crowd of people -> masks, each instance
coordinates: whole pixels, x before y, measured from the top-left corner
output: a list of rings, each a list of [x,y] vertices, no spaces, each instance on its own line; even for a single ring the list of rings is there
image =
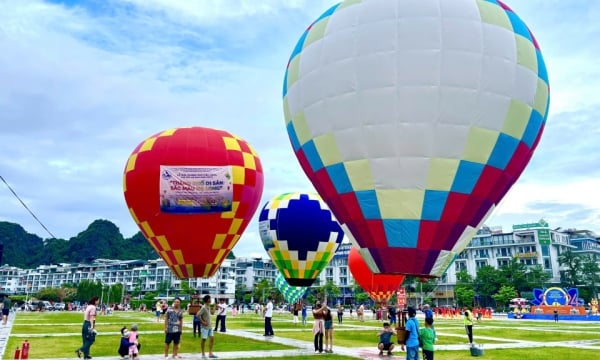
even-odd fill
[[[406,352],[406,360],[419,359],[419,350],[422,349],[423,360],[434,360],[434,345],[437,339],[434,324],[434,317],[456,318],[459,314],[463,319],[465,330],[469,343],[473,347],[473,322],[484,317],[491,317],[491,314],[477,308],[470,309],[466,307],[458,310],[445,307],[431,308],[426,304],[420,308],[424,316],[424,325],[420,324],[416,316],[418,310],[413,307],[382,306],[373,312],[376,319],[383,322],[383,328],[377,332],[377,348],[380,356],[391,356],[398,345],[402,351]],[[188,304],[188,314],[192,315],[193,337],[200,337],[200,348],[203,359],[219,357],[213,352],[215,332],[227,332],[226,320],[229,307],[224,299],[212,301],[211,295],[203,295],[202,305],[196,312],[191,312]],[[345,311],[344,306],[340,304],[331,308],[326,301],[317,300],[312,307],[313,325],[312,329],[315,353],[334,353],[334,317],[338,324],[343,324]],[[181,298],[175,298],[170,305],[165,300],[159,300],[153,307],[158,322],[164,322],[164,353],[165,359],[169,358],[169,351],[173,359],[181,358],[179,351],[184,325],[184,311],[181,306]],[[84,306],[82,332],[82,346],[75,351],[78,358],[91,359],[90,351],[96,337],[96,318],[99,310],[98,297],[92,297]],[[118,352],[122,359],[127,358],[134,360],[139,357],[141,346],[137,324],[121,327]],[[255,312],[264,319],[264,337],[274,337],[272,320],[274,308],[273,300],[270,296],[265,303],[255,308]],[[295,326],[301,322],[304,327],[307,323],[308,311],[305,303],[300,302],[285,308],[292,314],[292,322]],[[357,321],[364,321],[365,308],[362,304],[356,307],[350,306],[349,310],[351,319],[355,310]],[[234,306],[230,311],[235,316],[238,308]],[[399,341],[395,346],[394,335]],[[212,321],[213,315],[215,319],[214,327]]]

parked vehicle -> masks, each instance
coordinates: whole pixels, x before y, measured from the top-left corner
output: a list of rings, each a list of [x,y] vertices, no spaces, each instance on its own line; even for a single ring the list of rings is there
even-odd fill
[[[55,303],[54,302],[53,309],[56,311],[64,311],[65,309],[65,303],[59,302]]]

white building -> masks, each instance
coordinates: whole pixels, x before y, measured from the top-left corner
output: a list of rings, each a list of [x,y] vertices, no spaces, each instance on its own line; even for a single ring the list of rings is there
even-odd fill
[[[51,287],[59,287],[65,283],[78,284],[81,280],[100,281],[105,285],[124,284],[124,291],[130,293],[138,286],[143,293],[157,290],[160,283],[167,282],[171,294],[179,294],[182,289],[182,281],[188,281],[190,289],[194,289],[200,294],[209,294],[219,298],[225,298],[230,303],[234,302],[236,287],[250,292],[263,278],[273,283],[279,271],[270,259],[254,258],[225,259],[217,274],[210,278],[195,278],[187,280],[178,280],[161,259],[148,261],[138,260],[114,260],[98,259],[89,264],[64,264],[42,265],[35,269],[21,269],[5,265],[0,268],[0,286],[2,291],[10,293],[35,293],[44,288]],[[453,291],[457,272],[464,270],[475,279],[479,268],[488,265],[498,269],[515,258],[528,267],[540,265],[550,276],[550,285],[559,285],[561,267],[558,260],[560,254],[568,250],[578,253],[594,254],[600,260],[600,241],[593,233],[586,231],[552,229],[542,220],[537,223],[513,225],[512,232],[506,233],[499,229],[485,227],[481,228],[464,251],[458,256],[438,282],[438,286],[430,295],[436,305],[451,304],[454,296]],[[319,286],[331,281],[340,288],[342,294],[340,300],[347,304],[352,302],[352,288],[354,280],[348,268],[348,256],[351,245],[343,242],[331,262],[321,273],[313,286]]]

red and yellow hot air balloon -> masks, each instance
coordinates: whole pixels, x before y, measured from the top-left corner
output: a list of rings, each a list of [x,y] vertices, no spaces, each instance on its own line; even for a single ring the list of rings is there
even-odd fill
[[[386,303],[398,289],[406,277],[404,275],[390,274],[374,274],[369,268],[367,264],[361,256],[357,248],[352,247],[348,256],[348,267],[355,280],[361,287],[370,296],[372,300],[379,303]]]
[[[226,131],[200,127],[170,129],[151,136],[138,145],[128,159],[124,173],[124,194],[127,205],[133,218],[146,238],[178,278],[211,277],[237,242],[249,223],[259,204],[263,189],[263,174],[261,162],[253,148],[245,141]]]

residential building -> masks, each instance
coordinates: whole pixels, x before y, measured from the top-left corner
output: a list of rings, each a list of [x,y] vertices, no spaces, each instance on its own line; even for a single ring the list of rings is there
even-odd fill
[[[157,290],[163,282],[168,283],[166,296],[181,293],[183,280],[189,283],[189,287],[201,294],[215,294],[231,303],[235,301],[236,288],[248,291],[263,279],[273,283],[279,271],[269,258],[243,258],[225,259],[217,274],[209,278],[177,279],[161,259],[147,261],[137,260],[116,260],[98,259],[89,264],[59,264],[43,265],[33,269],[21,269],[5,265],[0,268],[0,287],[3,292],[27,294],[36,293],[45,287],[59,287],[65,283],[77,284],[83,280],[100,281],[105,285],[124,284],[124,292],[131,293],[138,287],[142,293]],[[435,290],[426,296],[433,299],[435,305],[454,305],[454,294],[453,290],[458,272],[464,270],[474,278],[481,267],[488,265],[498,269],[516,258],[527,267],[541,266],[550,277],[548,286],[560,284],[560,271],[565,270],[559,263],[559,256],[567,250],[583,254],[591,254],[600,260],[600,239],[590,231],[551,229],[544,220],[534,223],[513,225],[511,232],[503,232],[500,228],[481,227],[465,250],[459,254],[443,276],[439,278]],[[335,300],[347,304],[353,303],[352,289],[354,281],[348,267],[348,255],[351,247],[350,243],[342,243],[330,263],[321,273],[313,286],[320,286],[331,281],[341,289],[341,297]],[[418,289],[414,289],[413,302],[418,302]]]

